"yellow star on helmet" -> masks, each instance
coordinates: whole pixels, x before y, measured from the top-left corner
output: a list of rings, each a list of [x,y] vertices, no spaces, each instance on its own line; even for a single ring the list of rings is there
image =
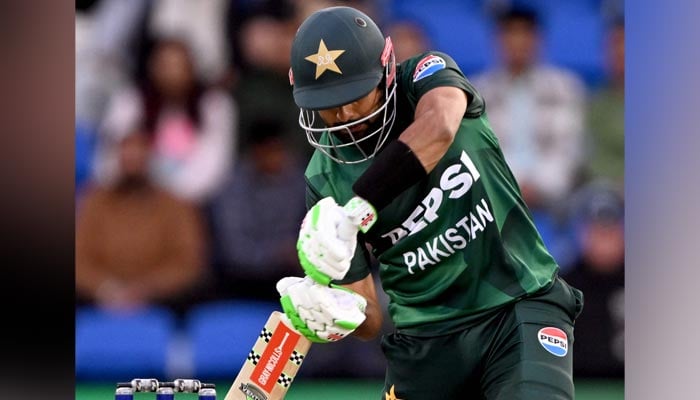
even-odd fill
[[[342,72],[335,62],[338,57],[346,51],[344,50],[328,50],[322,38],[317,53],[305,57],[306,60],[316,64],[316,68],[315,79],[318,79],[326,70],[330,70],[339,74],[342,74]]]
[[[394,385],[392,385],[389,392],[385,394],[385,400],[403,400],[401,399],[397,398],[394,392]]]

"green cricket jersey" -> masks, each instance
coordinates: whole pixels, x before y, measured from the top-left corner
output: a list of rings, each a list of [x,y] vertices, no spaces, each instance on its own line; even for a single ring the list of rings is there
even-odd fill
[[[379,272],[383,288],[390,298],[389,312],[397,329],[414,334],[447,333],[453,328],[475,321],[491,311],[549,286],[559,268],[546,249],[520,194],[519,188],[505,160],[487,118],[484,101],[448,55],[438,52],[429,52],[405,61],[397,67],[397,115],[391,135],[395,139],[413,120],[414,110],[421,95],[438,86],[453,86],[461,88],[468,94],[469,105],[453,143],[433,171],[425,178],[405,191],[379,213],[377,221],[371,230],[360,238],[371,245],[373,254],[380,261]],[[372,161],[349,165],[337,163],[316,150],[306,170],[308,208],[323,197],[332,196],[341,206],[353,196],[351,187]],[[369,256],[365,246],[358,245],[351,269],[341,283],[350,283],[366,277],[369,272]],[[342,151],[355,152],[355,148],[343,148]]]

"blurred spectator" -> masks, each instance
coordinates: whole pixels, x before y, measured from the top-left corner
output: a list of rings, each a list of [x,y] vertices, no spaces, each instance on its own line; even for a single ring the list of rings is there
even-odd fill
[[[134,61],[129,57],[131,45],[136,33],[138,24],[145,14],[146,2],[139,0],[94,0],[76,2],[75,25],[75,107],[76,129],[75,143],[76,161],[76,200],[79,201],[84,184],[88,182],[93,172],[93,162],[99,124],[103,117],[111,93],[126,82]]]
[[[600,11],[603,18],[607,21],[613,21],[619,18],[624,15],[625,7],[625,0],[598,0],[600,3]]]
[[[382,20],[380,13],[382,7],[386,5],[386,0],[297,0],[288,0],[293,5],[295,12],[294,20],[295,29],[312,14],[320,9],[335,6],[349,6],[357,9],[372,17],[380,25]]]
[[[77,122],[92,128],[96,127],[102,119],[111,93],[126,82],[135,65],[132,57],[134,40],[137,36],[140,25],[146,13],[148,2],[140,0],[101,0],[83,4],[81,8],[76,9],[75,43],[76,53],[76,73],[75,77],[76,91],[75,102]]]
[[[334,6],[347,5],[347,1],[339,0],[291,0],[291,4],[293,4],[295,11],[295,22],[298,27],[305,19],[316,11],[320,9]]]
[[[148,165],[151,147],[149,138],[137,130],[118,141],[119,173],[113,185],[105,188],[97,186],[89,190],[84,197],[82,206],[77,216],[76,233],[76,290],[79,303],[93,303],[103,307],[115,309],[129,309],[159,302],[174,307],[184,306],[203,276],[204,256],[206,242],[198,212],[194,207],[153,186],[148,175]]]
[[[150,36],[158,38],[165,37],[181,37],[192,51],[192,57],[196,74],[207,84],[214,84],[221,83],[228,71],[231,57],[227,43],[225,24],[227,11],[232,2],[227,0],[212,0],[202,1],[180,0],[153,0],[147,23],[147,30]]]
[[[291,0],[248,0],[246,1],[232,1],[228,10],[226,17],[226,27],[225,31],[228,38],[229,52],[235,55],[232,59],[232,63],[236,69],[245,69],[249,66],[249,62],[245,59],[245,55],[242,49],[248,44],[244,39],[242,34],[243,28],[249,20],[259,17],[268,17],[277,21],[281,21],[287,19],[293,14],[294,6]],[[265,39],[270,38],[266,34]]]
[[[246,136],[250,139],[249,150],[242,157],[233,172],[211,204],[211,224],[216,242],[215,261],[220,277],[218,281],[225,296],[248,297],[277,301],[279,297],[275,289],[276,282],[284,276],[297,275],[301,272],[295,247],[299,229],[305,210],[304,165],[283,139],[280,132],[282,124],[278,118],[256,120],[252,125],[252,131]]]
[[[396,62],[399,63],[415,55],[428,51],[431,47],[429,38],[421,26],[416,22],[408,20],[402,20],[391,23],[386,29],[386,35],[391,37],[395,52]]]
[[[587,173],[593,178],[604,178],[613,180],[621,189],[624,185],[624,105],[625,73],[625,50],[624,45],[625,39],[624,24],[623,20],[617,20],[611,27],[608,34],[606,59],[607,63],[608,78],[606,84],[594,93],[590,102],[587,117],[591,155],[587,164]]]
[[[273,115],[282,121],[281,134],[291,146],[291,150],[304,158],[308,158],[313,151],[298,124],[299,110],[292,97],[289,76],[291,45],[295,33],[301,23],[306,17],[320,8],[351,3],[357,7],[363,6],[364,10],[372,10],[373,2],[359,1],[307,0],[260,0],[235,6],[245,15],[232,15],[230,23],[236,50],[236,64],[239,69],[233,94],[240,108],[240,132],[252,132],[252,125],[257,120]],[[241,148],[242,153],[248,149]]]
[[[621,194],[610,185],[596,182],[586,186],[575,197],[573,204],[578,228],[581,253],[576,263],[564,276],[565,280],[584,292],[586,304],[583,312],[576,322],[576,346],[574,346],[574,373],[579,377],[623,378],[624,372],[624,207]]]
[[[241,120],[240,124],[241,132],[249,133],[254,132],[253,125],[256,120],[272,114],[282,122],[281,134],[290,140],[294,147],[294,151],[308,153],[305,137],[298,126],[299,111],[292,99],[288,73],[289,69],[289,55],[291,51],[291,42],[294,32],[291,23],[291,14],[281,17],[269,15],[257,15],[244,22],[240,32],[241,49],[240,60],[242,68],[233,93],[240,107]],[[242,152],[247,151],[242,144]]]
[[[109,152],[111,139],[142,125],[154,140],[154,181],[181,198],[200,204],[204,203],[223,181],[235,154],[237,134],[236,126],[237,110],[233,101],[225,92],[205,86],[196,79],[192,57],[185,43],[176,39],[160,39],[154,47],[148,61],[148,76],[145,82],[138,87],[128,86],[114,94],[102,125],[103,138],[96,162],[96,178],[104,184],[114,178],[116,160],[113,153]]]
[[[533,211],[551,209],[556,203],[564,198],[574,186],[582,160],[581,153],[585,88],[580,78],[566,70],[539,62],[539,49],[541,41],[538,17],[534,10],[521,6],[505,9],[498,17],[498,32],[497,36],[501,54],[501,65],[475,78],[474,83],[486,100],[486,109],[507,160],[520,185],[525,200]]]

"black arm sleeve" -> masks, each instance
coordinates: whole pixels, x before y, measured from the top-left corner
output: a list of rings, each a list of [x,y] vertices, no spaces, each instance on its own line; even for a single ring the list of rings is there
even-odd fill
[[[368,201],[378,212],[404,191],[427,176],[427,172],[408,145],[398,139],[389,143],[383,151],[379,153],[374,161],[369,167],[358,179],[353,186],[354,193]]]

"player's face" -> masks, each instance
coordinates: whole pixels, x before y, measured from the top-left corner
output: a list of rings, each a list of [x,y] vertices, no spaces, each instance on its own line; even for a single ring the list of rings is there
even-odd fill
[[[382,105],[383,92],[378,88],[374,88],[368,95],[353,102],[341,106],[317,111],[327,127],[333,127],[351,124],[355,121],[362,119],[379,109]],[[370,126],[379,116],[378,115],[360,124],[352,125],[349,129],[352,134],[356,139],[364,136]],[[343,135],[342,131],[338,134]]]

